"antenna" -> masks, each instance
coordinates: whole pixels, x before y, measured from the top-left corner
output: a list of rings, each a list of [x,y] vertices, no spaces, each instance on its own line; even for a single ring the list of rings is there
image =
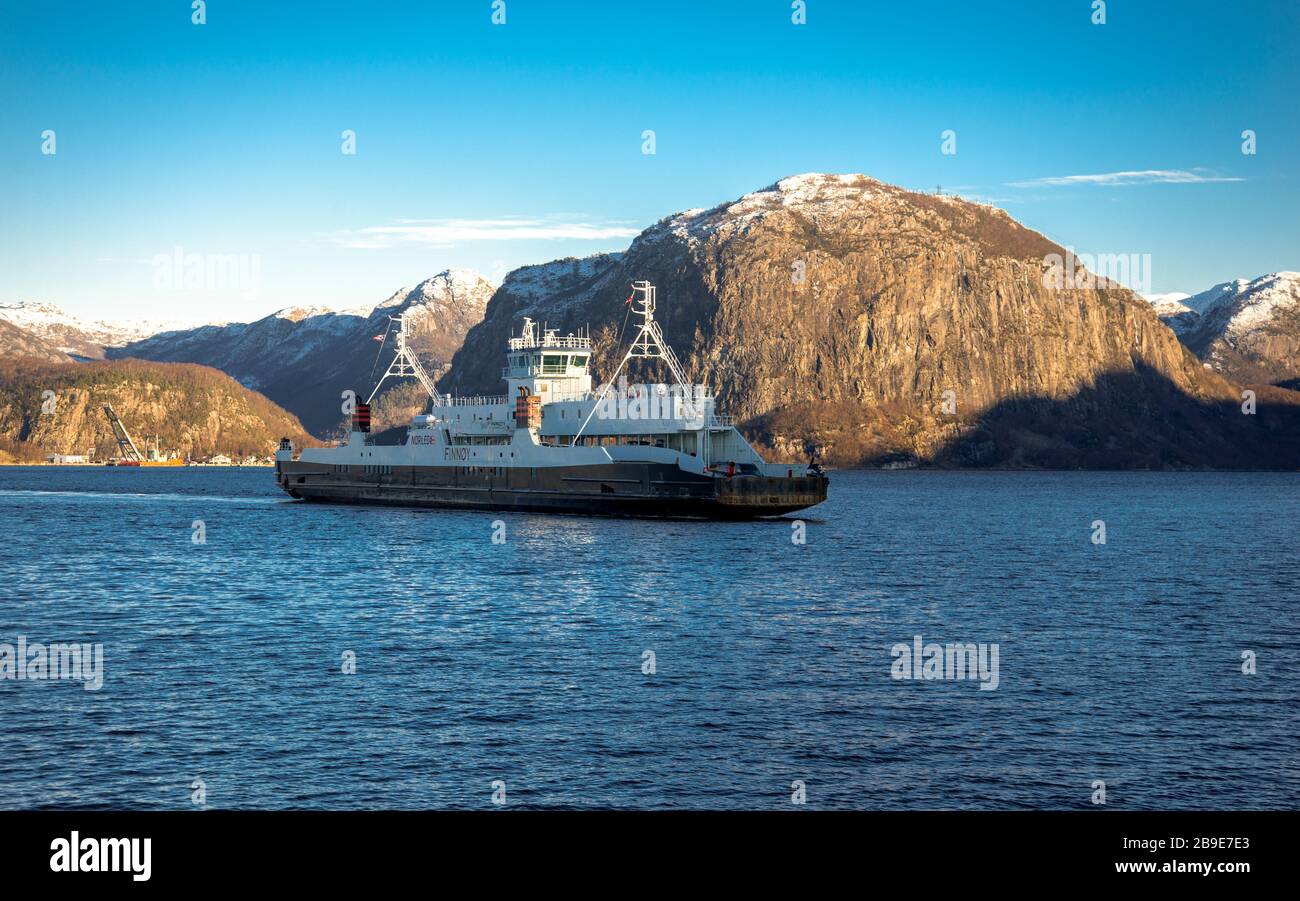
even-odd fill
[[[390,317],[390,330],[393,322],[397,323],[396,342],[396,353],[388,368],[376,384],[366,401],[367,405],[373,400],[384,381],[389,378],[416,377],[436,404],[441,404],[443,401],[432,381],[414,353],[409,349],[406,339],[404,315]]]
[[[664,360],[678,386],[683,389],[683,411],[688,419],[695,418],[696,413],[690,400],[692,392],[680,363],[665,338],[654,316],[656,301],[656,289],[648,280],[633,282],[630,300],[633,313],[642,317],[642,323],[627,352],[613,375],[602,390],[595,404],[570,443],[575,444],[618,376],[632,357],[655,358]]]
[[[639,331],[632,343],[624,362],[633,357],[656,358],[665,360],[675,380],[681,387],[689,389],[685,375],[677,358],[664,337],[659,325],[654,319],[656,288],[647,281],[633,282],[632,312],[643,317],[643,321]]]

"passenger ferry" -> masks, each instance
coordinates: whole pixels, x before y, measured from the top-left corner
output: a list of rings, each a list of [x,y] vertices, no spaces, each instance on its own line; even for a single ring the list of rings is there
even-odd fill
[[[636,516],[727,518],[776,517],[824,502],[829,481],[817,464],[769,464],[754,450],[728,418],[715,412],[715,397],[703,386],[691,386],[655,319],[655,287],[645,281],[634,283],[628,302],[640,325],[611,382],[594,391],[591,373],[592,347],[589,333],[561,335],[525,317],[520,335],[509,339],[503,376],[508,394],[496,397],[442,395],[408,346],[402,317],[394,317],[396,355],[365,403],[356,405],[347,441],[339,446],[296,450],[283,438],[275,462],[277,482],[292,497],[309,501]],[[370,403],[386,379],[416,377],[430,395],[429,412],[413,417],[401,444],[378,443],[370,430]],[[674,384],[626,385],[625,368],[635,358],[659,359],[669,368]]]

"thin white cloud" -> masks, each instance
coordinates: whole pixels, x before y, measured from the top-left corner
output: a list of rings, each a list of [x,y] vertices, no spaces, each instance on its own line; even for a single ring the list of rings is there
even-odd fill
[[[1022,188],[1048,186],[1123,186],[1160,183],[1195,184],[1245,181],[1239,177],[1218,176],[1200,168],[1188,170],[1139,170],[1094,174],[1048,177],[1008,183],[1008,186]]]
[[[642,229],[618,223],[597,223],[516,218],[499,219],[401,219],[392,225],[376,226],[338,232],[328,236],[331,242],[345,247],[361,249],[379,249],[411,244],[446,247],[466,242],[485,241],[558,240],[589,240],[596,241],[634,238]]]

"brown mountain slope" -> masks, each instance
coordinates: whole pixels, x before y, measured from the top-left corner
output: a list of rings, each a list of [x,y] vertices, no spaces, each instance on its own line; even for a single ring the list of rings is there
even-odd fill
[[[71,362],[71,358],[47,342],[6,320],[0,318],[0,356],[27,357],[50,362]]]
[[[483,322],[471,331],[441,385],[461,391],[498,392],[503,343],[525,313],[563,330],[591,323],[606,376],[618,362],[614,352],[630,281],[647,278],[659,286],[659,319],[692,378],[710,384],[751,436],[788,457],[815,451],[831,462],[849,465],[904,460],[960,465],[1100,466],[1296,466],[1298,425],[1290,391],[1262,398],[1256,416],[1242,415],[1240,389],[1202,366],[1140,298],[1117,285],[1061,289],[1044,282],[1052,256],[1066,251],[993,207],[914,193],[861,176],[797,175],[721,207],[671,216],[642,233],[625,253],[530,267],[512,273],[493,297]]]
[[[116,454],[116,444],[102,407],[111,403],[141,448],[145,439],[157,435],[163,452],[204,456],[220,452],[231,455],[270,454],[282,435],[303,443],[309,441],[299,421],[266,398],[244,388],[224,374],[204,366],[125,360],[62,364],[8,358],[0,359],[0,440],[22,457],[38,459],[53,453],[85,453],[94,447],[100,460]],[[53,405],[47,403],[46,391],[53,392]]]

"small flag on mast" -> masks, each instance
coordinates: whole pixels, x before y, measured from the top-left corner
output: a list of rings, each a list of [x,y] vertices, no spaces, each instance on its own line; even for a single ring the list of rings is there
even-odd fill
[[[373,336],[372,340],[382,342],[386,337],[386,333],[381,333],[381,334]]]

